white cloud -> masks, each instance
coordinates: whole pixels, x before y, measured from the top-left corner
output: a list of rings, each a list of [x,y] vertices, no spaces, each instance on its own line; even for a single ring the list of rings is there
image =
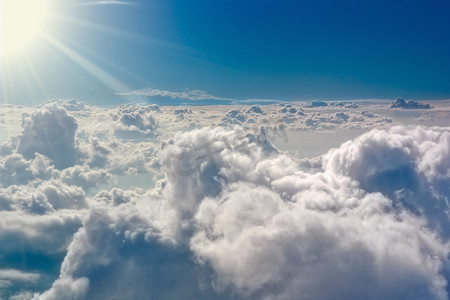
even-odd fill
[[[77,210],[87,208],[87,202],[84,190],[78,186],[72,185],[70,186],[63,183],[58,180],[52,179],[52,180],[40,182],[33,186],[23,186],[12,185],[7,188],[0,188],[0,208],[4,210],[21,210],[28,213],[35,214],[45,214],[61,209],[75,209]]]
[[[32,293],[27,292],[23,292],[15,295],[11,295],[10,293],[6,292],[10,287],[23,285],[22,286],[38,285],[41,282],[42,278],[41,274],[37,273],[29,272],[25,272],[20,270],[14,269],[0,269],[0,299],[24,300],[28,300],[32,298]]]
[[[442,273],[442,263],[446,258],[449,249],[417,220],[408,215],[404,216],[386,212],[389,208],[389,202],[380,195],[369,195],[359,200],[353,208],[340,207],[340,211],[304,206],[303,202],[334,196],[320,191],[304,193],[293,202],[286,202],[276,193],[266,188],[240,184],[233,187],[218,199],[213,199],[202,202],[197,217],[200,229],[191,241],[191,246],[201,261],[212,264],[217,273],[217,283],[219,287],[231,284],[245,295],[254,295],[266,299],[298,299],[299,295],[315,299],[380,299],[413,298],[419,293],[430,299],[446,299],[446,280]]]
[[[21,134],[8,140],[0,147],[0,262],[6,270],[40,275],[40,282],[22,287],[0,276],[0,285],[11,295],[28,299],[36,292],[35,299],[141,299],[145,298],[170,299],[186,298],[193,299],[360,299],[447,299],[450,274],[449,188],[450,170],[450,129],[442,127],[391,126],[390,109],[359,104],[359,108],[336,105],[308,108],[301,105],[170,107],[128,104],[113,108],[101,108],[83,105],[75,101],[59,101],[27,112]],[[316,131],[378,127],[314,159],[298,159],[293,154],[277,150],[270,142],[273,134],[289,143],[293,137],[288,130]],[[12,258],[21,256],[49,262],[32,270],[17,265]],[[21,109],[8,107],[2,118],[13,120]],[[137,187],[137,180],[143,180],[142,188]]]
[[[447,182],[450,178],[450,166],[449,162],[450,144],[449,128],[438,128],[428,129],[420,127],[394,127],[388,131],[374,130],[352,141],[346,143],[336,150],[331,150],[325,158],[325,167],[335,173],[339,173],[356,180],[363,189],[369,192],[380,192],[391,198],[400,205],[408,207],[418,213],[425,214],[429,222],[448,235],[450,226],[450,212],[447,200],[449,191]]]
[[[43,154],[52,160],[57,168],[64,168],[73,165],[80,156],[77,146],[77,141],[75,138],[75,132],[77,128],[77,123],[75,118],[67,114],[66,110],[55,105],[47,105],[43,109],[34,111],[31,115],[23,115],[23,130],[21,134],[18,138],[17,151],[23,155],[27,159],[35,158],[35,153]]]
[[[187,89],[181,92],[168,91],[146,87],[141,89],[140,89],[129,92],[117,93],[115,94],[122,95],[130,95],[139,96],[156,97],[154,96],[168,97],[173,99],[196,100],[234,100],[234,99],[218,97],[210,94],[208,92],[200,90],[191,90]]]
[[[87,290],[89,286],[89,279],[83,277],[76,280],[72,280],[72,278],[63,278],[57,279],[53,285],[52,289],[39,296],[37,295],[34,296],[33,299],[38,300],[58,299],[77,300],[86,299],[85,296]]]
[[[265,107],[264,111],[258,106],[254,105],[247,108],[234,107],[225,113],[218,124],[221,126],[229,126],[240,125],[247,128],[258,127],[260,123],[266,126],[276,127],[282,125],[289,129],[300,130],[330,130],[338,128],[373,128],[377,126],[384,126],[392,123],[392,119],[388,117],[370,112],[362,109],[354,111],[353,106],[350,108],[343,108],[335,103],[331,108],[320,106],[304,106],[292,104],[281,104],[281,105]]]
[[[88,1],[76,3],[75,5],[80,6],[103,5],[131,5],[136,3],[128,1],[110,0],[100,0],[98,1]]]
[[[158,128],[158,124],[154,116],[154,112],[158,113],[160,111],[159,106],[153,105],[144,106],[140,105],[132,104],[125,104],[119,106],[116,112],[110,114],[116,123],[116,134],[125,137],[131,136],[133,132],[150,135],[154,135],[157,128]]]
[[[110,191],[103,190],[96,194],[95,199],[95,201],[102,203],[104,203],[115,206],[126,203],[135,202],[141,197],[141,195],[133,191],[126,190],[126,191],[116,188],[114,188]]]
[[[48,105],[56,105],[61,107],[68,111],[77,112],[86,110],[87,108],[86,104],[84,102],[78,101],[74,99],[65,100],[63,99],[55,99],[57,100],[53,100],[46,102],[45,101],[42,105],[38,105],[38,107],[44,107]]]
[[[391,104],[390,108],[413,109],[431,109],[431,106],[427,103],[422,103],[417,101],[411,100],[405,101],[404,99],[400,98],[396,98]]]
[[[167,297],[184,292],[187,275],[191,293],[198,298],[201,274],[209,274],[212,266],[215,282],[203,282],[205,293],[221,295],[226,298],[231,296],[272,299],[297,299],[299,295],[316,299],[355,298],[380,299],[415,298],[421,295],[428,299],[446,299],[447,274],[446,267],[450,248],[445,236],[435,232],[428,214],[417,215],[417,211],[408,206],[397,206],[389,193],[379,193],[390,182],[375,181],[373,186],[366,187],[357,180],[367,175],[367,167],[383,172],[385,164],[377,163],[376,157],[372,167],[368,165],[374,156],[346,154],[351,148],[360,151],[380,150],[384,159],[393,157],[390,167],[399,172],[403,171],[403,152],[417,159],[413,164],[421,161],[420,151],[398,150],[421,140],[438,140],[439,130],[394,128],[391,132],[373,131],[328,153],[325,163],[325,171],[313,174],[304,173],[288,156],[274,153],[265,154],[257,138],[238,128],[231,130],[206,128],[178,134],[163,149],[160,160],[169,175],[142,199],[134,202],[119,201],[114,209],[94,208],[69,248],[59,279],[49,291],[44,294],[44,299],[59,298],[60,292],[72,294],[71,289],[60,289],[60,281],[72,284],[80,280],[90,283],[80,298],[94,295],[138,298],[145,294]],[[148,286],[135,286],[127,280],[113,286],[96,281],[92,269],[102,270],[104,282],[117,282],[117,270],[121,270],[121,278],[147,278]],[[163,267],[167,276],[176,276],[168,291],[165,275],[153,273]],[[441,215],[437,223],[446,224],[445,216]],[[354,175],[346,170],[366,170]],[[431,197],[427,200],[438,204],[439,198]],[[168,260],[163,260],[160,253],[166,253]],[[105,198],[108,203],[113,197],[105,194]],[[149,261],[149,252],[155,257]],[[174,270],[173,261],[179,266]],[[367,163],[358,162],[361,157]],[[191,261],[194,254],[197,262]],[[428,151],[437,147],[429,146]]]
[[[116,298],[121,299],[138,299],[153,298],[160,299],[201,298],[200,278],[199,271],[190,259],[190,255],[187,249],[176,247],[150,218],[135,208],[123,206],[107,210],[103,208],[93,208],[84,223],[84,227],[75,236],[61,269],[60,278],[54,282],[53,287],[41,295],[40,299],[44,300],[57,299],[91,299],[95,298],[106,299]],[[94,274],[101,274],[100,278]],[[145,278],[145,284],[141,283]]]
[[[0,280],[15,281],[29,281],[33,282],[39,280],[40,276],[39,274],[35,273],[24,272],[19,270],[11,269],[0,269]]]
[[[11,255],[19,253],[25,255],[28,253],[37,253],[48,254],[63,253],[72,239],[73,235],[81,225],[81,216],[72,212],[64,211],[59,212],[48,215],[32,215],[14,211],[0,211],[0,253],[3,255]]]
[[[5,187],[14,184],[26,184],[36,179],[46,180],[51,178],[56,172],[52,163],[47,157],[39,154],[35,154],[35,157],[29,160],[24,159],[22,155],[16,153],[0,157],[0,171],[1,185]]]
[[[107,183],[112,179],[112,174],[105,170],[91,170],[88,166],[84,165],[84,166],[77,165],[66,169],[61,172],[61,180],[65,183],[69,185],[75,185],[81,187],[85,192],[95,187],[103,185]]]

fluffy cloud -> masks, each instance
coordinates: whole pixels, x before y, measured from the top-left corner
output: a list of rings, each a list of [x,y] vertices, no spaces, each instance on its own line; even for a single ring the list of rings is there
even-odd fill
[[[14,184],[18,185],[25,184],[36,179],[46,180],[51,178],[56,172],[52,163],[48,158],[37,153],[35,154],[34,158],[27,160],[20,154],[15,153],[10,155],[0,157],[0,177],[1,179],[0,184],[4,187]]]
[[[27,159],[34,158],[36,153],[43,154],[52,160],[57,168],[64,168],[73,165],[80,156],[77,146],[77,142],[75,138],[75,132],[77,128],[77,123],[75,118],[67,114],[66,110],[58,106],[55,105],[51,106],[46,106],[41,110],[36,110],[30,115],[23,115],[23,129],[22,134],[18,137],[17,151],[23,155]]]
[[[0,270],[0,297],[4,296],[8,299],[30,299],[32,295],[28,290],[39,291],[49,286],[56,277],[58,268],[75,232],[82,226],[82,219],[88,204],[82,189],[75,186],[68,186],[56,181],[44,181],[36,187],[32,185],[11,185],[7,188],[0,189],[0,265],[8,270]],[[3,288],[1,282],[5,284]]]
[[[87,107],[85,103],[72,99],[68,100],[55,100],[44,103],[42,106],[45,106],[49,104],[52,105],[56,105],[61,107],[68,111],[76,112],[85,110]]]
[[[217,273],[217,282],[219,286],[232,284],[245,295],[256,295],[260,298],[271,299],[296,299],[300,298],[333,299],[337,297],[347,299],[396,299],[400,294],[402,298],[415,298],[423,294],[429,299],[446,299],[446,280],[442,273],[442,264],[448,253],[448,248],[419,221],[411,217],[388,213],[389,201],[380,195],[371,195],[363,198],[351,208],[339,207],[340,211],[334,211],[332,207],[308,206],[304,203],[313,197],[319,201],[333,201],[332,195],[317,191],[300,192],[294,202],[286,202],[276,193],[261,187],[238,185],[225,193],[219,200],[203,201],[196,218],[202,228],[191,241],[191,246],[201,260],[212,264]]]
[[[148,298],[165,299],[188,298],[202,299],[203,294],[208,295],[207,291],[200,286],[202,276],[201,272],[190,259],[188,250],[182,247],[177,247],[169,237],[149,218],[136,209],[121,207],[107,210],[100,208],[94,208],[84,222],[84,227],[75,236],[61,269],[60,278],[54,282],[52,288],[40,296],[39,299],[108,299],[112,298],[129,299],[141,299]],[[146,284],[141,284],[144,279]]]
[[[104,184],[108,183],[112,179],[112,175],[108,171],[104,170],[92,170],[87,165],[82,166],[78,165],[73,167],[66,169],[62,171],[60,176],[63,182],[69,185],[75,185],[81,187],[86,191]]]
[[[419,211],[404,205],[399,211],[391,199],[376,192],[383,191],[387,185],[391,189],[402,189],[410,187],[408,182],[395,183],[390,176],[381,176],[369,187],[360,190],[351,182],[359,176],[348,176],[346,167],[359,171],[362,176],[385,171],[386,166],[397,175],[408,177],[404,172],[403,160],[399,160],[398,147],[408,153],[407,143],[402,145],[402,140],[421,141],[442,141],[437,132],[432,130],[395,128],[390,132],[374,131],[331,152],[323,174],[311,175],[278,171],[277,178],[271,181],[271,176],[261,187],[261,182],[255,181],[249,171],[251,184],[231,184],[220,196],[202,201],[195,218],[201,229],[191,240],[191,246],[201,261],[212,264],[217,273],[218,286],[233,285],[246,295],[256,295],[260,298],[294,299],[303,294],[305,298],[323,299],[346,298],[394,299],[400,295],[404,298],[416,298],[422,295],[430,299],[446,299],[447,278],[443,269],[447,262],[449,247],[438,235],[430,230],[422,219],[414,216]],[[421,215],[432,224],[437,216],[441,227],[448,228],[448,204],[443,215]],[[397,147],[388,148],[383,151],[373,144],[381,143],[379,134],[397,143]],[[420,208],[433,207],[440,203],[440,199],[432,197]],[[409,159],[416,159],[415,171],[422,154],[412,152]],[[356,149],[362,154],[347,153],[347,146]],[[369,153],[380,154],[379,159],[371,157]],[[359,160],[367,162],[361,166]]]
[[[411,109],[431,109],[431,108],[430,104],[426,103],[423,103],[412,100],[405,101],[404,99],[400,98],[396,98],[391,104],[390,108],[394,108]]]
[[[119,106],[116,113],[112,113],[112,117],[114,121],[117,121],[117,127],[116,131],[119,133],[129,134],[133,131],[140,133],[153,135],[158,126],[157,122],[155,118],[151,112],[153,111],[160,112],[159,107],[155,105],[153,106],[144,106],[133,104],[128,104]]]
[[[383,127],[391,121],[382,111],[386,106],[373,109],[329,103],[328,107],[307,107],[297,104],[258,106],[165,107],[129,104],[110,109],[85,106],[71,100],[45,105],[25,115],[21,134],[12,137],[0,147],[0,297],[15,299],[140,299],[145,298],[170,299],[178,298],[211,299],[331,299],[339,298],[398,299],[448,299],[450,241],[449,220],[450,128],[402,126],[372,130],[315,159],[300,159],[276,149],[269,141],[272,134],[283,136],[287,129],[318,130]],[[4,118],[9,120],[22,109],[8,107]],[[66,144],[47,143],[45,139],[61,136]],[[139,180],[145,182],[140,189],[135,183]],[[53,155],[49,149],[61,151]],[[62,153],[72,154],[60,159]]]
[[[19,186],[13,185],[6,188],[0,189],[0,208],[11,211],[20,210],[33,214],[43,214],[51,212],[61,209],[84,209],[88,206],[84,191],[80,187],[73,185],[69,186],[56,180],[51,180],[40,183],[37,187],[33,186]]]
[[[323,105],[319,104],[303,106],[298,105],[284,104],[277,106],[270,106],[270,110],[266,108],[264,113],[260,107],[255,106],[245,109],[234,108],[225,113],[218,125],[231,127],[235,125],[240,125],[247,128],[251,128],[263,123],[266,126],[276,127],[281,124],[289,129],[300,130],[328,130],[336,128],[370,128],[378,126],[382,126],[392,123],[392,119],[388,117],[373,113],[367,110],[353,110],[354,106],[348,106],[344,105],[344,109],[337,103],[333,103],[332,108],[328,108],[328,105]]]
[[[424,162],[423,158],[447,150],[447,131],[443,129],[406,128],[398,127],[388,131],[375,130],[328,153],[324,161],[324,171],[313,174],[306,173],[288,156],[274,152],[266,153],[257,137],[238,128],[230,131],[221,128],[196,130],[177,134],[163,149],[159,160],[169,176],[139,200],[127,201],[124,192],[101,193],[97,197],[107,203],[115,202],[115,208],[93,208],[69,248],[58,279],[50,290],[42,294],[42,299],[111,297],[134,298],[151,295],[158,298],[177,297],[182,294],[197,298],[214,295],[229,298],[296,299],[301,298],[327,299],[344,298],[394,299],[403,298],[447,299],[447,291],[449,246],[446,235],[431,227],[431,215],[407,205],[396,205],[395,192],[411,186],[408,180],[397,183],[387,176],[386,181],[366,179],[389,168],[390,172],[403,174],[404,168],[420,177],[423,173],[425,189],[433,187],[435,178],[448,175],[448,168],[434,169],[439,160]],[[441,195],[431,194],[427,205],[432,206],[439,202]],[[138,278],[147,278],[147,285],[134,285]],[[438,223],[447,224],[446,216],[440,214]]]
[[[245,114],[241,112],[237,109],[233,109],[229,111],[228,111],[224,117],[222,119],[222,125],[237,125],[235,124],[241,125],[247,120],[247,116],[245,116]]]
[[[358,138],[354,141],[343,144],[339,149],[332,151],[326,156],[325,161],[326,167],[334,172],[339,172],[357,181],[364,190],[371,192],[381,192],[400,205],[405,206],[418,213],[425,215],[430,223],[435,225],[436,229],[448,235],[450,226],[448,199],[449,193],[448,182],[450,178],[450,167],[449,163],[450,151],[450,134],[448,128],[441,128],[427,129],[420,127],[395,127],[388,131],[375,130]]]
[[[63,253],[72,239],[73,235],[81,225],[81,215],[66,211],[62,211],[47,215],[32,215],[15,211],[0,211],[1,218],[0,227],[0,251],[2,258],[17,255],[18,253],[24,256],[28,254],[48,254]]]
[[[116,188],[114,188],[110,191],[103,190],[96,194],[95,198],[95,202],[96,201],[100,203],[105,203],[110,205],[117,206],[121,204],[126,203],[134,202],[141,197],[141,195],[133,191],[126,190],[126,191]]]

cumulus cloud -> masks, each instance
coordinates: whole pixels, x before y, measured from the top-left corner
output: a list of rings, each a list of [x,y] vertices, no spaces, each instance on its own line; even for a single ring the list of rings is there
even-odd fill
[[[404,99],[400,98],[396,98],[391,104],[390,108],[413,109],[431,109],[431,108],[430,104],[426,103],[422,103],[417,101],[411,100],[405,101]]]
[[[324,107],[328,106],[328,103],[323,101],[313,101],[311,102],[305,106],[308,107],[312,107],[310,108],[317,107]]]
[[[231,127],[235,125],[240,125],[247,128],[251,128],[261,124],[271,127],[278,127],[282,125],[289,129],[298,130],[328,130],[338,128],[372,128],[378,126],[383,126],[392,123],[392,119],[386,116],[373,113],[367,110],[355,110],[348,107],[343,110],[339,105],[333,105],[333,108],[327,109],[328,105],[304,106],[288,104],[283,104],[276,106],[271,106],[270,109],[265,108],[264,112],[260,107],[255,105],[245,109],[234,108],[225,113],[218,124],[220,126],[226,126]]]
[[[113,108],[98,108],[65,101],[30,109],[25,116],[21,133],[7,141],[0,147],[0,291],[0,296],[15,299],[173,299],[177,298],[200,299],[447,299],[449,291],[450,215],[448,200],[450,196],[450,129],[445,127],[385,126],[392,121],[378,109],[329,104],[325,107],[307,107],[297,104],[257,106],[169,107],[129,104]],[[292,137],[285,130],[329,130],[333,128],[369,128],[378,127],[314,159],[300,159],[271,145],[273,133],[289,142]],[[141,187],[134,185],[137,180],[150,181]],[[65,144],[51,141],[58,136]]]
[[[78,186],[72,185],[67,185],[57,180],[52,180],[48,181],[44,181],[36,186],[21,186],[13,185],[6,188],[0,189],[0,208],[7,210],[21,210],[33,214],[44,214],[61,209],[80,209],[87,208],[88,204],[85,195],[84,190]]]
[[[31,185],[12,185],[7,188],[0,189],[0,265],[4,268],[0,270],[0,279],[6,286],[2,287],[0,282],[0,297],[4,296],[8,299],[31,299],[33,293],[28,291],[40,291],[51,284],[57,275],[57,271],[66,250],[72,239],[74,234],[82,225],[82,217],[87,206],[86,199],[82,190],[78,187],[65,185],[57,182],[45,181],[36,188]]]
[[[135,202],[142,196],[134,191],[126,190],[125,191],[121,189],[117,188],[113,188],[111,191],[103,190],[96,194],[95,199],[95,201],[115,206],[126,203]]]
[[[133,104],[125,104],[118,107],[116,112],[111,113],[113,120],[117,122],[116,131],[119,134],[129,134],[134,131],[138,133],[154,135],[156,130],[158,126],[156,119],[153,114],[152,111],[158,112],[160,111],[159,106],[155,105],[149,106],[144,106]]]
[[[56,171],[50,159],[40,154],[36,153],[33,159],[27,160],[21,155],[17,153],[12,154],[0,157],[0,179],[1,177],[0,185],[4,187],[15,184],[16,185],[26,184],[36,179],[46,180],[51,178],[56,172]]]
[[[61,172],[60,176],[63,182],[69,185],[75,185],[81,187],[86,191],[98,186],[103,185],[109,182],[112,178],[111,173],[105,170],[91,170],[88,166],[84,165],[84,166],[77,165],[66,169]]]
[[[246,295],[256,295],[260,298],[271,299],[296,299],[303,294],[304,298],[325,299],[345,298],[394,299],[400,294],[404,298],[413,298],[419,294],[425,294],[427,298],[446,298],[446,281],[441,272],[442,261],[446,259],[448,248],[427,230],[420,221],[387,213],[389,202],[380,195],[366,196],[356,203],[354,208],[340,207],[341,213],[326,207],[320,207],[320,203],[308,207],[304,201],[311,201],[312,196],[320,201],[333,201],[332,195],[317,191],[301,192],[293,203],[285,202],[279,195],[266,188],[240,185],[233,188],[217,201],[212,200],[203,202],[198,212],[197,219],[202,229],[194,237],[190,244],[201,260],[211,263],[216,271],[219,286],[232,284]],[[409,236],[406,240],[398,239],[401,235]]]
[[[107,210],[100,208],[94,208],[84,222],[84,227],[75,236],[62,266],[60,278],[55,281],[51,289],[42,294],[38,299],[92,299],[96,298],[105,299],[115,298],[124,299],[141,299],[145,298],[168,299],[184,298],[197,299],[204,299],[203,294],[208,295],[207,291],[201,288],[200,284],[202,277],[201,272],[189,258],[190,254],[185,248],[174,245],[170,238],[150,219],[135,209],[126,209],[120,208]],[[146,284],[141,284],[144,279]]]
[[[72,239],[73,235],[81,225],[81,215],[66,211],[62,211],[47,215],[35,215],[14,211],[0,211],[1,220],[0,227],[0,252],[3,257],[17,256],[18,253],[24,256],[30,254],[48,254],[63,253]]]
[[[239,110],[237,109],[232,109],[231,111],[230,109],[222,119],[221,124],[224,125],[241,125],[247,121],[247,116]]]
[[[47,105],[56,105],[61,107],[68,111],[74,111],[72,112],[82,111],[86,109],[87,107],[85,103],[74,99],[65,100],[63,99],[55,99],[57,100],[53,100],[43,103],[42,105],[38,105],[41,107],[45,107]]]
[[[17,152],[22,154],[27,159],[34,158],[36,153],[43,154],[52,160],[57,168],[64,168],[73,165],[80,156],[77,141],[75,137],[75,132],[77,128],[77,122],[75,118],[67,114],[66,109],[56,106],[45,106],[43,109],[34,111],[31,115],[23,115],[23,130],[18,139]]]
[[[189,297],[200,298],[207,294],[231,298],[296,299],[300,297],[319,299],[351,298],[388,299],[407,298],[447,299],[447,291],[449,246],[445,232],[436,231],[425,208],[439,203],[441,195],[431,193],[419,210],[395,197],[395,191],[411,187],[410,181],[393,182],[389,175],[384,181],[366,178],[387,170],[396,174],[403,173],[407,163],[407,171],[429,178],[421,183],[431,188],[436,177],[447,176],[448,168],[434,169],[435,162],[422,163],[427,151],[439,152],[447,150],[447,130],[397,127],[389,131],[375,130],[328,153],[324,161],[324,171],[312,174],[306,173],[288,156],[276,152],[266,153],[256,137],[238,128],[229,131],[219,127],[179,133],[163,149],[160,160],[168,176],[139,200],[131,201],[120,191],[96,195],[106,202],[115,202],[115,208],[93,208],[69,248],[59,278],[48,291],[42,295],[42,299],[109,297],[113,295],[131,298],[152,295],[158,298],[171,298],[189,290]],[[134,285],[136,279],[146,277],[148,285]],[[440,214],[437,222],[444,226],[449,220]],[[102,281],[97,275],[101,269]]]
[[[358,138],[354,141],[343,144],[339,149],[329,152],[325,159],[326,166],[334,172],[339,172],[357,181],[364,190],[371,192],[381,192],[400,205],[405,206],[419,214],[425,214],[429,222],[446,235],[450,234],[450,212],[447,199],[449,190],[447,182],[450,178],[449,154],[450,150],[450,134],[448,128],[425,129],[421,127],[394,127],[389,131],[375,130]]]

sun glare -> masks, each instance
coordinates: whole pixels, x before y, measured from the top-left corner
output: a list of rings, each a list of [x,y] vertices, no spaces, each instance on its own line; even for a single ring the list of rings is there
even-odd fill
[[[29,46],[31,41],[35,39],[43,29],[49,12],[49,0],[1,0],[1,50],[3,54],[11,54],[24,49]]]

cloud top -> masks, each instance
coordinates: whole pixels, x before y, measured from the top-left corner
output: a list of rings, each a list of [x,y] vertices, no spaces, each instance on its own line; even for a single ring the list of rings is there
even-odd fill
[[[0,298],[45,299],[180,299],[431,299],[448,299],[450,272],[450,208],[448,203],[450,172],[450,129],[445,127],[407,126],[386,126],[388,119],[365,108],[333,106],[309,108],[298,105],[211,107],[161,107],[154,105],[127,104],[114,108],[100,108],[73,102],[59,101],[26,111],[17,135],[0,145]],[[271,143],[270,134],[290,142],[295,136],[292,130],[331,130],[330,124],[343,127],[358,124],[378,128],[370,130],[313,159],[300,158],[293,152],[283,152]],[[14,121],[14,108],[7,108],[1,117]],[[270,129],[272,124],[279,126],[275,133]]]
[[[430,104],[426,103],[422,103],[417,101],[411,100],[405,101],[404,99],[400,98],[396,98],[391,104],[390,108],[412,109],[431,109],[431,108]]]

